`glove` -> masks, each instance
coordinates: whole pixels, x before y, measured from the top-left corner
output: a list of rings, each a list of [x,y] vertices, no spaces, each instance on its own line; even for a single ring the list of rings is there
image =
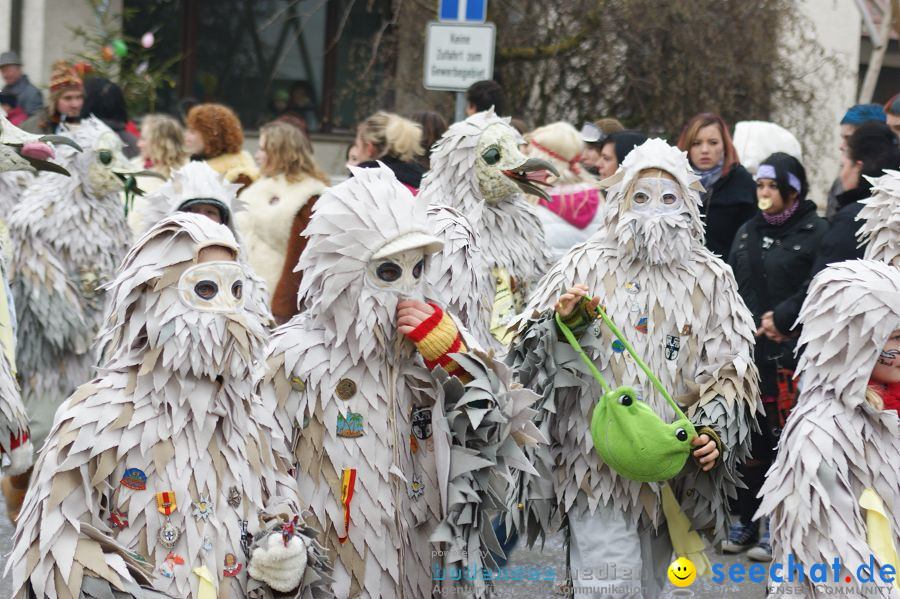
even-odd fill
[[[415,344],[426,365],[430,369],[440,366],[452,376],[456,376],[465,382],[470,379],[460,365],[451,358],[450,354],[467,352],[467,347],[463,342],[456,325],[451,317],[445,314],[437,304],[429,303],[435,312],[407,335]]]
[[[248,572],[251,577],[266,584],[274,590],[283,593],[287,593],[297,588],[304,576],[308,558],[307,553],[308,547],[304,538],[298,535],[294,535],[285,543],[283,535],[279,532],[273,532],[261,540],[257,546],[253,548],[251,557],[248,567]]]
[[[11,435],[10,444],[10,450],[8,455],[10,462],[9,466],[5,470],[5,475],[14,475],[21,474],[28,470],[32,465],[33,461],[33,446],[29,438],[28,432],[24,432],[17,437]]]

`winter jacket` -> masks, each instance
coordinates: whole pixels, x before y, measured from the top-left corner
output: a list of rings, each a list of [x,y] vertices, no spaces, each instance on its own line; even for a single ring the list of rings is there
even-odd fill
[[[245,189],[241,196],[246,208],[235,213],[235,219],[243,239],[242,243],[248,254],[248,261],[255,272],[265,280],[270,294],[274,295],[278,288],[291,244],[305,244],[306,239],[299,236],[308,221],[307,216],[295,238],[292,234],[291,229],[298,215],[311,199],[321,194],[327,184],[311,177],[295,182],[289,181],[282,175],[274,177],[263,177]],[[296,289],[293,289],[293,297],[288,300],[293,314],[296,310]],[[287,264],[291,273],[298,261],[294,260]]]
[[[208,158],[200,156],[192,156],[191,160],[205,160],[209,166],[222,175],[228,182],[244,185],[239,192],[240,193],[259,177],[259,171],[252,156],[247,152],[242,150],[238,152],[222,154],[212,158]]]
[[[415,195],[417,194],[420,186],[422,177],[426,172],[423,166],[416,162],[404,162],[392,156],[385,155],[375,160],[366,161],[357,165],[362,168],[378,168],[378,162],[382,163],[393,171],[398,180]]]
[[[59,128],[59,121],[58,117],[51,117],[46,107],[38,110],[22,123],[21,128],[25,131],[40,135],[47,135],[57,133]]]
[[[14,94],[16,96],[17,104],[20,107],[30,116],[40,110],[43,104],[43,98],[39,89],[31,83],[26,75],[22,74],[20,78],[13,84],[4,86],[1,92]]]
[[[823,238],[828,230],[828,222],[817,215],[815,202],[804,200],[795,213],[782,225],[769,225],[760,213],[741,226],[737,233],[728,261],[734,272],[740,294],[752,314],[757,328],[764,313],[770,310],[778,311],[781,304],[791,299],[809,278]],[[781,367],[792,368],[795,364],[793,353],[796,341],[778,344],[761,335],[756,341],[755,358],[761,376],[761,394],[766,395],[777,395],[776,367],[775,358]],[[760,265],[763,281],[755,275],[750,252],[754,250],[760,253]],[[766,290],[767,299],[760,292],[761,288]]]
[[[603,200],[597,187],[588,183],[581,183],[556,186],[550,189],[551,201],[539,199],[536,211],[544,228],[546,242],[550,249],[554,262],[562,257],[571,247],[588,239],[602,225],[601,207]]]
[[[728,172],[713,183],[710,189],[703,194],[703,210],[706,226],[706,247],[723,258],[727,257],[739,227],[757,214],[756,184],[749,172],[739,164],[735,164]]]
[[[796,321],[805,298],[808,285],[812,278],[831,263],[862,258],[865,251],[865,246],[860,247],[856,234],[862,223],[855,220],[863,206],[860,201],[870,196],[870,185],[866,181],[863,185],[837,195],[838,209],[830,221],[829,230],[822,240],[808,279],[790,300],[785,301],[774,314],[774,325],[783,333],[789,332]]]

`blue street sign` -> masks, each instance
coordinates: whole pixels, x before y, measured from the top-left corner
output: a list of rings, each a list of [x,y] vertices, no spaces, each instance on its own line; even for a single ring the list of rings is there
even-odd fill
[[[439,6],[438,13],[440,21],[453,21],[486,22],[487,0],[439,0]]]

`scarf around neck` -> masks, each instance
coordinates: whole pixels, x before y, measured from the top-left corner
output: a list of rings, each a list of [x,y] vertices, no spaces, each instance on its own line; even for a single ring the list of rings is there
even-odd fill
[[[771,215],[764,212],[760,212],[763,219],[770,225],[779,226],[785,223],[797,210],[801,202],[797,199],[792,206],[778,214]]]
[[[694,168],[695,173],[700,177],[702,185],[707,192],[711,191],[711,186],[721,177],[724,164],[724,157],[717,165],[707,170],[703,170]]]

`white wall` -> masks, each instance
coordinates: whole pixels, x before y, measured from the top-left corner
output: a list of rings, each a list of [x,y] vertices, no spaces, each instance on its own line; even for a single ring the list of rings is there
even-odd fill
[[[810,198],[815,200],[823,209],[827,192],[840,169],[840,146],[839,122],[847,108],[856,103],[861,31],[862,23],[860,14],[853,0],[796,0],[798,10],[811,26],[816,39],[830,57],[838,63],[837,68],[816,64],[800,63],[800,71],[805,73],[804,81],[817,89],[818,101],[815,106],[787,106],[774,120],[792,130],[791,124],[801,119],[814,119],[818,131],[814,139],[800,139],[804,149],[803,163],[807,170],[811,185]],[[789,48],[791,40],[784,40],[784,47]]]
[[[0,52],[4,52],[10,49],[10,33],[8,23],[10,22],[11,12],[11,0],[0,0]]]
[[[88,4],[83,0],[27,0],[23,5],[22,59],[24,64],[24,69],[33,83],[45,91],[51,72],[52,64],[59,59],[73,59],[76,52],[84,50],[81,44],[72,33],[72,27],[80,26],[90,30],[98,30],[98,23]],[[122,0],[111,0],[110,5],[112,13],[119,14],[122,8]],[[0,0],[0,15],[9,14],[10,0]],[[9,33],[0,31],[0,42],[3,42]],[[6,49],[8,38],[4,43],[0,43],[0,47]],[[1,21],[9,22],[8,18]]]

